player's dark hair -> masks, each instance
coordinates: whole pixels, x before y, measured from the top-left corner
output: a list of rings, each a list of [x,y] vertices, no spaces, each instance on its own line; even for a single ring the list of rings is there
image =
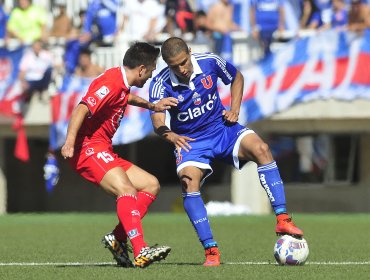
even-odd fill
[[[129,69],[133,69],[140,65],[149,66],[155,64],[160,52],[160,49],[150,44],[143,42],[134,42],[129,48],[126,52],[123,59],[123,66],[125,66],[129,68]]]
[[[178,37],[172,37],[168,39],[162,44],[161,51],[163,60],[166,61],[171,58],[183,52],[189,53],[189,48],[184,40]]]
[[[80,51],[80,55],[86,55],[91,56],[92,52],[89,48],[82,48]]]

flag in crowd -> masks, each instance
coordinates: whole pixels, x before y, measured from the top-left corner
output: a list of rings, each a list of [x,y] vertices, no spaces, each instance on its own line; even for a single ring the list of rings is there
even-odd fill
[[[298,39],[288,43],[279,51],[268,57],[263,61],[244,71],[245,85],[242,104],[243,108],[243,122],[253,122],[270,116],[278,112],[283,111],[296,104],[317,99],[337,99],[349,101],[356,99],[370,99],[370,30],[366,30],[363,36],[351,33],[329,30],[324,32],[320,32],[315,36]]]
[[[29,161],[29,153],[26,134],[23,124],[23,118],[21,110],[22,102],[22,93],[21,84],[18,78],[19,68],[19,64],[23,54],[23,47],[13,50],[9,50],[5,48],[0,48],[0,115],[13,119],[13,124],[12,128],[17,132],[17,138],[15,148],[15,157],[23,161]]]

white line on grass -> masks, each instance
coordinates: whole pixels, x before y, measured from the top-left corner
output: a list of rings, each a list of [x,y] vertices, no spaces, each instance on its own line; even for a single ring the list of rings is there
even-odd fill
[[[8,263],[0,263],[0,266],[103,266],[116,265],[116,262],[42,262],[38,263],[34,262],[10,262]],[[370,265],[370,261],[357,262],[351,261],[336,262],[332,261],[326,262],[307,262],[306,265],[339,265],[337,266],[344,265]],[[221,264],[225,265],[277,265],[272,262],[227,262]],[[166,264],[171,264],[170,262]]]

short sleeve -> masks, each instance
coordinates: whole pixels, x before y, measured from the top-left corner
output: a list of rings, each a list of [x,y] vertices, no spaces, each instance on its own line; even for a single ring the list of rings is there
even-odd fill
[[[233,82],[236,76],[237,70],[235,66],[228,62],[224,59],[216,55],[215,54],[214,64],[213,66],[218,76],[222,80],[225,85],[227,85]]]
[[[108,103],[113,99],[115,95],[113,91],[112,86],[108,85],[109,84],[105,85],[100,83],[95,80],[96,81],[93,81],[85,95],[82,98],[81,102],[85,104],[86,104],[89,109],[91,115],[93,115],[101,109],[104,105]]]

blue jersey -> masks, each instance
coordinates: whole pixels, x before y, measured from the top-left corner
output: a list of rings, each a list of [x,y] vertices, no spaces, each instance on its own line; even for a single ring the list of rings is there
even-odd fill
[[[9,17],[8,14],[6,14],[2,6],[0,6],[0,39],[4,39],[6,34],[6,26],[8,18]]]
[[[283,7],[285,1],[283,0],[252,0],[251,2],[251,6],[255,8],[255,12],[256,24],[259,25],[262,30],[275,30],[278,28],[279,20],[279,9]]]
[[[171,130],[178,134],[196,138],[197,137],[212,130],[217,125],[224,122],[222,112],[225,109],[221,102],[217,87],[217,82],[219,77],[226,85],[233,82],[237,73],[237,69],[231,64],[227,62],[222,58],[212,53],[205,53],[203,54],[191,54],[191,61],[193,65],[194,71],[190,79],[189,85],[181,84],[173,72],[167,67],[162,70],[159,74],[152,79],[149,91],[150,102],[156,102],[165,97],[175,97],[179,102],[177,107],[171,108],[169,112],[171,118],[170,122]]]
[[[119,0],[90,0],[86,13],[86,15],[83,29],[85,33],[86,32],[91,32],[94,21],[98,27],[100,32],[102,36],[112,35],[116,33],[117,28],[116,21],[117,12],[119,5]]]

